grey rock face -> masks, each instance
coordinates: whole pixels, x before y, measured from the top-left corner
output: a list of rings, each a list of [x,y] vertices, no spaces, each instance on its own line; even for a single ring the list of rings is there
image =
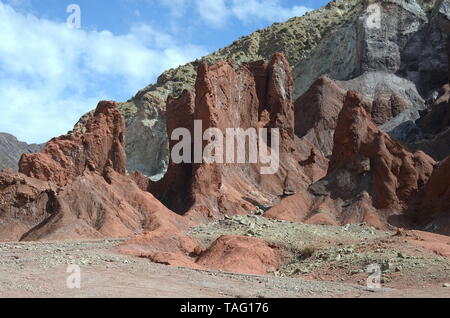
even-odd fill
[[[402,63],[399,71],[399,75],[415,83],[418,90],[425,99],[429,99],[448,79],[448,66],[447,41],[450,27],[445,27],[450,20],[438,10],[432,16],[429,23],[424,24],[416,34],[410,39],[402,53]],[[448,0],[442,2],[442,6],[450,6]]]
[[[352,80],[343,82],[344,81],[339,82],[339,85],[349,90],[355,90],[362,93],[370,99],[366,103],[373,103],[374,99],[397,95],[404,99],[410,103],[406,110],[395,116],[387,122],[380,122],[382,131],[390,132],[398,126],[407,121],[414,121],[420,118],[420,111],[426,107],[425,102],[417,90],[415,84],[406,79],[399,77],[394,74],[385,72],[369,72]],[[376,123],[376,118],[373,116]]]
[[[295,96],[296,98],[302,95],[318,77],[327,74],[336,80],[349,80],[362,75],[367,72],[378,72],[395,73],[400,70],[402,59],[401,53],[410,39],[428,20],[421,7],[414,1],[379,0],[370,2],[362,13],[352,21],[345,24],[332,33],[320,44],[309,58],[299,63],[295,68],[294,73],[296,85]]]
[[[448,44],[450,31],[450,0],[440,0],[434,9],[431,15],[430,22],[424,25],[410,40],[402,54],[402,67],[398,74],[414,82],[419,92],[426,100],[428,106],[436,102],[439,96],[438,92],[441,87],[449,81],[449,56],[448,52],[449,48]],[[422,129],[416,122],[420,117],[415,113],[405,112],[402,117],[385,125],[384,130],[389,132],[393,137],[406,144],[413,150],[423,150],[437,160],[443,160],[446,156],[450,154],[450,131],[446,130],[431,134],[431,135]]]
[[[405,0],[385,1],[371,1],[363,16],[360,17],[357,23],[360,39],[361,38],[359,52],[361,52],[361,71],[384,71],[394,73],[400,68],[401,60],[401,52],[412,35],[415,34],[423,23],[427,22],[427,18],[421,7],[414,1],[403,1]]]
[[[297,64],[294,69],[295,87],[294,94],[294,98],[298,98],[304,94],[314,82],[318,78],[323,75],[327,75],[336,80],[348,80],[357,76],[360,72],[357,50],[357,32],[355,22],[345,24],[335,32],[331,34],[319,44],[318,48],[312,53],[311,57]]]
[[[411,102],[412,106],[419,108],[423,108],[425,102],[412,82],[406,79],[400,77],[392,73],[381,71],[374,71],[372,72],[367,72],[356,78],[346,81],[338,81],[339,85],[349,90],[355,90],[373,99],[377,96],[381,94],[389,95],[394,93]]]
[[[442,32],[446,33],[450,33],[450,2],[447,0],[440,0],[433,13],[433,15],[437,20],[442,31]]]
[[[410,149],[415,150],[413,151],[421,150],[425,152],[431,156],[438,161],[442,161],[450,155],[450,128],[449,128],[443,132],[436,135],[428,138],[424,138],[406,143]]]
[[[417,0],[372,0],[366,2],[365,9],[357,16],[326,37],[313,52],[310,57],[297,65],[294,72],[296,84],[295,97],[302,96],[319,76],[326,74],[337,81],[338,85],[347,90],[356,90],[365,95],[364,103],[370,111],[377,106],[381,107],[380,112],[389,112],[386,100],[390,94],[406,99],[410,105],[404,108],[401,113],[392,112],[392,117],[377,118],[377,109],[373,109],[372,118],[379,124],[381,129],[389,133],[395,138],[416,150],[423,150],[438,160],[442,160],[443,148],[449,148],[447,131],[428,137],[416,123],[421,117],[421,112],[435,101],[439,90],[449,79],[448,33],[450,35],[450,0],[439,0],[434,3]]]
[[[373,100],[377,98],[377,96],[387,96],[395,94],[408,101],[410,105],[407,109],[396,116],[387,122],[379,124],[383,124],[379,127],[386,132],[390,132],[403,123],[410,121],[414,122],[420,118],[420,111],[426,108],[425,102],[417,90],[415,84],[408,80],[391,73],[381,72],[369,72],[359,77],[349,81],[340,81],[339,85],[349,90],[355,90],[362,93],[370,99],[365,103],[373,103]],[[398,137],[402,134],[398,132],[394,137]]]
[[[398,116],[390,121],[382,125],[380,129],[388,133],[399,141],[404,142],[408,140],[420,138],[415,132],[413,135],[409,135],[417,130],[410,125],[415,123],[414,122],[420,118],[419,109],[415,108],[410,108],[402,113]],[[403,125],[409,122],[410,124]],[[403,129],[407,129],[404,132]]]
[[[423,138],[423,134],[420,128],[416,125],[414,121],[406,121],[394,128],[386,126],[382,127],[385,131],[389,131],[389,134],[394,138],[402,142],[407,144],[419,141]]]
[[[140,111],[136,115],[129,118],[126,123],[126,132],[127,140],[126,144],[127,162],[128,170],[138,171],[149,177],[155,181],[161,179],[167,170],[169,154],[168,137],[167,138],[165,112],[159,108],[154,106],[151,102],[146,102],[149,104],[144,107],[140,107]]]
[[[44,145],[29,144],[22,142],[18,141],[17,138],[9,134],[4,133],[0,133],[0,170],[9,168],[15,171],[19,170],[18,169],[18,163],[20,158],[22,154],[27,153],[32,153],[40,151]]]

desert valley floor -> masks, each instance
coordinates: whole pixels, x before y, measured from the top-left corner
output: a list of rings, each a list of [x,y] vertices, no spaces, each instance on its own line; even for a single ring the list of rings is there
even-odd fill
[[[127,256],[117,252],[117,247],[126,239],[16,243],[0,243],[0,288],[2,297],[171,297],[181,298],[186,297],[186,290],[192,298],[212,297],[216,298],[229,297],[273,298],[284,297],[337,297],[389,298],[402,297],[450,297],[450,289],[446,283],[450,281],[450,238],[446,241],[432,235],[419,232],[395,233],[377,231],[366,225],[353,225],[345,228],[308,225],[250,217],[234,217],[229,219],[194,228],[189,234],[205,243],[225,234],[234,235],[247,233],[251,229],[256,235],[278,244],[283,242],[285,252],[310,250],[309,259],[293,258],[292,263],[269,275],[261,276],[173,267],[153,263],[143,258]],[[365,265],[371,262],[380,262],[383,266],[382,290],[367,289],[366,282],[369,274],[365,273]],[[67,289],[66,281],[70,274],[66,271],[68,264],[78,264],[81,269],[81,289]],[[308,243],[294,240],[300,235],[308,239]],[[330,242],[336,243],[331,247]]]

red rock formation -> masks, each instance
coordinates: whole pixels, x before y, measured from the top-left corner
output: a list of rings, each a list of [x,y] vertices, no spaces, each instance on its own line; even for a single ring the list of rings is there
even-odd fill
[[[53,213],[38,226],[30,231],[21,238],[26,241],[107,238],[121,238],[132,237],[145,231],[156,230],[173,234],[181,230],[187,223],[179,218],[179,216],[170,211],[154,198],[150,193],[141,191],[131,179],[118,173],[111,168],[107,168],[106,177],[90,172],[78,178],[58,192],[53,201]]]
[[[333,147],[333,137],[337,122],[338,115],[342,109],[346,91],[341,88],[332,80],[328,77],[324,76],[317,80],[306,93],[295,101],[295,132],[298,137],[304,138],[310,142],[321,151],[323,155],[327,157],[331,155]]]
[[[293,92],[293,78],[289,64],[286,58],[282,54],[276,53],[273,56],[267,67],[267,89],[265,101],[270,120],[268,127],[281,129],[282,134],[287,140],[287,137],[294,138],[294,110],[292,98]]]
[[[160,236],[175,236],[190,223],[169,210],[149,193],[141,190],[147,181],[134,175],[133,179],[125,175],[125,155],[123,147],[124,137],[124,121],[115,104],[111,102],[100,102],[92,118],[88,121],[85,134],[78,133],[74,136],[64,136],[54,139],[39,153],[32,155],[24,155],[20,163],[21,171],[34,178],[27,177],[22,174],[0,173],[0,215],[2,226],[0,230],[0,238],[6,240],[47,240],[128,237],[148,231],[153,231]]]
[[[53,182],[60,186],[65,186],[77,177],[82,175],[87,170],[102,174],[107,167],[112,167],[119,173],[124,174],[126,170],[124,143],[124,137],[125,125],[124,120],[117,108],[115,102],[108,102],[104,101],[99,103],[93,117],[88,120],[85,133],[72,136],[67,135],[56,138],[49,141],[41,152],[34,154],[27,154],[23,155],[19,163],[19,172],[38,179]]]
[[[364,109],[361,100],[361,96],[354,92],[348,92],[343,110],[339,116],[337,129],[335,133],[333,153],[329,168],[329,174],[334,173],[341,168],[360,175],[370,171],[372,189],[368,192],[372,194],[374,207],[378,209],[386,209],[406,204],[410,197],[418,191],[420,186],[425,184],[432,172],[435,161],[422,152],[411,153],[399,143],[378,129],[376,125],[372,122]]]
[[[273,175],[261,175],[261,163],[246,164],[186,163],[177,164],[171,161],[165,177],[158,183],[147,182],[143,176],[137,173],[132,176],[142,189],[147,189],[172,210],[184,215],[184,219],[200,222],[221,218],[225,215],[253,213],[277,204],[282,196],[295,193],[299,189],[305,189],[310,183],[323,177],[327,162],[313,146],[306,141],[301,141],[293,135],[292,79],[288,65],[284,57],[276,54],[270,63],[258,62],[236,68],[231,63],[220,62],[210,66],[203,64],[199,67],[195,94],[185,91],[179,99],[168,98],[167,107],[167,128],[169,137],[176,128],[185,128],[194,136],[193,120],[201,120],[203,133],[207,128],[217,128],[224,132],[229,128],[250,128],[271,127],[280,129],[280,170]],[[225,243],[220,241],[208,252],[196,262],[196,258],[202,250],[195,242],[183,236],[162,237],[158,231],[144,234],[132,239],[121,246],[120,251],[128,254],[145,257],[155,262],[179,266],[188,266],[198,268],[218,268],[219,264],[214,261]],[[235,258],[242,258],[241,253],[233,254],[222,269],[235,271],[243,268],[242,264],[236,267]],[[267,266],[257,262],[257,272],[267,272]],[[170,142],[171,152],[177,142]],[[189,155],[193,157],[194,145]],[[260,251],[271,249],[266,246]],[[233,241],[230,246],[238,243]],[[183,253],[172,252],[177,250]]]
[[[388,95],[390,94],[378,94],[373,101],[369,112],[374,123],[378,125],[382,125],[388,122],[397,116],[410,107],[411,107],[411,103],[400,96],[396,94]]]
[[[53,204],[55,196],[55,187],[46,182],[31,178],[25,176],[11,171],[0,172],[0,241],[19,241],[24,234],[39,224],[51,215],[54,211],[54,206]]]
[[[175,164],[170,160],[168,170],[171,172],[167,174],[162,182],[156,185],[150,184],[149,190],[160,198],[161,202],[171,209],[181,214],[187,212],[192,205],[192,199],[189,188],[192,181],[193,165],[190,163]],[[168,136],[172,136],[172,133],[178,128],[186,128],[192,135],[194,131],[195,96],[190,92],[186,90],[182,94],[179,99],[168,98],[166,110],[167,125],[167,130]],[[169,149],[172,149],[177,142],[170,139],[169,144]]]
[[[430,178],[424,189],[417,217],[417,221],[425,230],[442,234],[450,235],[450,157],[439,164]]]
[[[295,132],[297,136],[310,142],[327,158],[331,156],[333,148],[333,141],[334,134],[337,124],[338,116],[342,109],[345,97],[349,87],[348,82],[336,82],[327,76],[323,76],[315,81],[305,94],[298,98],[295,103]],[[394,118],[411,106],[411,103],[395,93],[377,93],[374,97],[362,95],[362,102],[366,111],[371,117],[375,124],[382,125]]]
[[[343,109],[339,116],[334,138],[334,147],[327,177],[312,185],[308,191],[302,192],[282,201],[280,205],[269,211],[265,216],[311,223],[333,224],[337,225],[351,223],[365,222],[380,228],[385,228],[390,224],[398,225],[407,221],[402,215],[407,211],[409,202],[420,190],[428,180],[433,170],[434,160],[422,152],[411,153],[403,146],[378,129],[372,121],[366,111],[361,96],[357,93],[350,91],[346,97]]]
[[[226,62],[219,62],[211,66],[203,63],[198,70],[195,96],[187,91],[178,99],[169,99],[167,109],[168,134],[170,136],[175,128],[186,127],[194,136],[192,120],[201,120],[203,131],[209,128],[217,128],[225,135],[227,128],[280,128],[280,169],[273,175],[261,175],[262,162],[243,164],[175,164],[171,162],[165,178],[156,185],[150,185],[151,191],[168,207],[181,214],[187,213],[194,218],[217,218],[224,215],[245,214],[256,211],[260,208],[274,206],[282,195],[295,193],[299,189],[304,189],[310,184],[323,176],[326,162],[309,142],[300,140],[294,136],[292,93],[293,82],[290,68],[284,56],[276,53],[269,63],[259,62],[237,68]],[[171,152],[175,143],[171,143]],[[315,155],[311,156],[312,150]],[[203,147],[208,143],[204,142]]]

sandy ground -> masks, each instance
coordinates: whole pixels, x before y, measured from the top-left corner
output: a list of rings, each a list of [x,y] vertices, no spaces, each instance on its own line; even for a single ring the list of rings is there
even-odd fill
[[[315,297],[450,297],[450,288],[439,287],[419,290],[409,289],[404,290],[384,289],[374,292],[364,287],[349,283],[319,281],[282,277],[243,275],[227,273],[176,268],[151,263],[143,259],[129,257],[117,254],[113,249],[121,240],[105,240],[101,241],[30,243],[0,243],[0,296],[5,298],[12,297],[121,297],[155,298],[162,297],[187,298],[207,298],[212,297],[225,298]],[[74,275],[66,272],[69,264],[78,264],[81,270],[81,289],[71,289],[67,287],[67,280]]]

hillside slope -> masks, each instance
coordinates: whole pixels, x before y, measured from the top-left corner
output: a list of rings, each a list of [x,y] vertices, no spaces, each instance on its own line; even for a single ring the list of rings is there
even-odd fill
[[[4,133],[0,133],[0,170],[8,168],[15,170],[19,169],[18,168],[18,162],[22,154],[27,153],[31,153],[38,152],[42,147],[42,145],[30,144],[32,145],[26,144],[28,143],[18,141],[17,138],[12,135]]]

